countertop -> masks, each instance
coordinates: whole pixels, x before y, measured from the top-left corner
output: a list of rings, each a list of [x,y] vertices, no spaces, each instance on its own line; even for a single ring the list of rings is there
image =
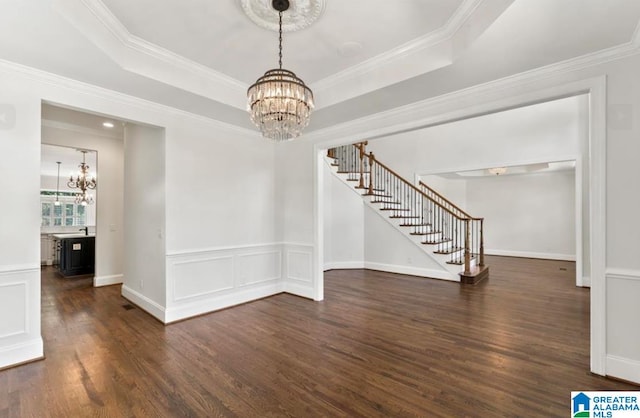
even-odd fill
[[[57,239],[74,238],[96,237],[95,236],[95,234],[92,234],[86,235],[83,233],[62,233],[60,234],[52,234],[53,237]]]

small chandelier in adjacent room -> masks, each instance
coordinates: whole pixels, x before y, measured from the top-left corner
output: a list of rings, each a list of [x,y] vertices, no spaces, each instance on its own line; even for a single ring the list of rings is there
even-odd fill
[[[309,123],[310,115],[314,107],[312,90],[292,72],[282,68],[282,13],[289,8],[289,0],[273,0],[272,5],[279,15],[279,68],[268,71],[253,84],[249,88],[247,92],[248,100],[248,108],[252,121],[260,130],[263,137],[278,141],[286,141],[298,137]]]
[[[57,179],[56,194],[56,198],[54,204],[56,206],[60,206],[61,204],[61,202],[59,200],[59,193],[60,173],[60,168],[61,162],[57,161],[59,162],[56,162],[57,166]]]
[[[80,150],[83,154],[83,162],[79,165],[80,171],[75,179],[71,174],[68,184],[67,182],[68,187],[79,189],[79,192],[75,196],[75,202],[82,205],[93,204],[94,202],[93,196],[87,192],[87,190],[96,188],[97,184],[95,177],[89,178],[89,167],[86,163],[86,150]]]
[[[505,167],[497,167],[493,168],[489,168],[488,171],[490,174],[495,175],[502,175],[506,173],[507,172],[507,168]]]

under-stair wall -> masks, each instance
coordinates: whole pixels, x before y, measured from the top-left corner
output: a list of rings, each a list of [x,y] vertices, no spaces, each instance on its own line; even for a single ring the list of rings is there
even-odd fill
[[[336,148],[328,150],[326,162],[338,178],[362,197],[366,207],[382,218],[394,229],[393,237],[400,236],[404,237],[403,242],[412,244],[420,249],[420,253],[428,256],[430,260],[427,264],[432,268],[429,277],[460,281],[467,283],[475,283],[488,275],[488,270],[484,264],[483,239],[483,219],[473,217],[424,184],[414,185],[398,175],[390,168],[382,163],[372,153],[366,154],[366,142]],[[378,254],[387,256],[397,248],[389,245],[390,237],[382,237],[379,244],[388,248]],[[406,255],[412,252],[406,249],[398,253],[409,264],[413,264],[413,258]],[[423,258],[414,253],[417,259]],[[365,244],[370,244],[368,237]]]

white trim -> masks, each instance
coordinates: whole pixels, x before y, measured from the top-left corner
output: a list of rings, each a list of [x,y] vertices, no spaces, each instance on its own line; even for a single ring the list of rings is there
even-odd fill
[[[115,274],[117,275],[99,276],[95,276],[93,280],[93,286],[96,287],[106,286],[119,284],[123,284],[123,274]]]
[[[617,268],[608,268],[606,271],[606,275],[607,279],[612,278],[616,279],[629,280],[633,280],[640,281],[640,270],[621,269]]]
[[[462,52],[496,20],[513,0],[504,1],[500,3],[481,0],[464,0],[442,27],[324,78],[314,82],[310,86],[318,99],[315,109],[321,109],[385,87],[438,69],[452,64],[456,54]]]
[[[130,301],[154,317],[164,323],[166,323],[166,315],[165,308],[159,304],[138,292],[123,284],[121,291],[122,296],[126,299]]]
[[[43,342],[42,338],[39,336],[33,339],[5,347],[0,347],[0,368],[3,368],[24,363],[35,360],[42,359],[44,355]]]
[[[457,282],[461,281],[459,275],[455,275],[447,271],[422,268],[405,266],[406,265],[395,265],[365,261],[364,264],[365,269],[375,270],[394,273],[417,276],[433,279],[437,279]]]
[[[532,252],[524,251],[501,250],[499,249],[485,249],[485,255],[491,255],[513,257],[529,258],[538,259],[556,260],[571,261],[576,261],[576,255],[569,254],[551,253]]]
[[[74,124],[51,120],[45,119],[41,119],[41,126],[46,127],[74,132],[87,135],[97,136],[109,138],[114,139],[122,139],[124,135],[116,135],[113,131],[109,132],[97,129],[86,127],[81,126]]]
[[[10,265],[0,266],[0,275],[16,273],[39,272],[41,271],[41,266],[38,264],[21,264],[19,265]]]
[[[640,382],[640,361],[620,357],[612,355],[607,355],[606,360],[606,365],[607,375],[632,382]]]
[[[339,261],[337,262],[325,262],[323,270],[325,271],[343,269],[365,269],[364,261]]]
[[[589,121],[589,138],[588,147],[589,153],[587,165],[589,169],[589,212],[590,250],[591,304],[590,328],[591,342],[590,358],[591,371],[597,374],[606,375],[607,331],[605,270],[606,264],[606,244],[607,240],[606,229],[606,150],[607,127],[606,122],[607,92],[606,75],[590,80]]]
[[[590,280],[588,285],[585,284],[584,270],[584,257],[585,251],[583,239],[583,222],[585,222],[583,215],[583,187],[584,183],[583,178],[583,168],[582,157],[578,156],[575,160],[574,174],[575,182],[575,190],[574,194],[575,202],[575,220],[574,225],[575,231],[575,255],[576,263],[575,267],[576,279],[576,287],[590,287]]]
[[[282,284],[283,292],[293,295],[317,301],[322,300],[316,298],[315,289],[300,283],[286,282]]]
[[[313,252],[312,257],[312,278],[314,285],[314,300],[319,301],[324,299],[324,276],[323,272],[324,254],[324,183],[323,169],[326,163],[324,158],[325,150],[321,149],[317,144],[314,144],[312,157],[313,193],[313,243],[311,246]]]
[[[195,249],[175,250],[171,250],[167,251],[166,256],[169,257],[174,257],[186,255],[194,255],[202,253],[217,252],[230,250],[249,249],[278,246],[286,244],[282,242],[273,242],[271,243],[248,244],[229,246],[224,246],[210,247]]]
[[[85,95],[90,95],[99,100],[111,101],[123,106],[129,106],[141,110],[165,113],[162,119],[166,119],[166,113],[205,123],[222,130],[258,139],[261,135],[255,130],[245,128],[196,114],[148,100],[115,91],[27,66],[6,60],[0,59],[0,73],[16,74],[37,82],[47,84]],[[78,109],[77,105],[56,101],[46,97],[42,97],[42,102],[70,109]],[[137,119],[137,123],[156,125],[160,126],[158,121],[141,120]],[[83,105],[82,111],[105,113],[102,111],[93,109]],[[120,116],[116,113],[111,112],[111,116],[126,119],[126,116]]]
[[[581,287],[591,287],[591,278],[588,276],[583,276],[582,279],[582,283]]]
[[[125,27],[100,0],[81,0],[81,4],[60,0],[53,0],[53,8],[65,18],[117,64],[123,69],[211,99],[243,110],[246,106],[245,99],[248,85],[226,75],[131,34]]]
[[[199,315],[207,314],[222,309],[282,293],[282,283],[270,283],[264,285],[251,287],[237,290],[232,292],[221,292],[221,294],[201,300],[196,300],[192,302],[179,304],[177,306],[166,308],[165,321],[162,321],[167,324]]]

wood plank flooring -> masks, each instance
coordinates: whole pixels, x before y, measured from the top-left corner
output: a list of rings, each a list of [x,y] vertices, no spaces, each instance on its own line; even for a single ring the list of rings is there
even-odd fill
[[[589,290],[574,287],[575,265],[569,262],[488,257],[492,277],[474,286],[364,270],[329,271],[325,275],[325,302],[315,302],[283,294],[164,327],[137,307],[133,309],[119,294],[120,287],[92,288],[90,279],[62,279],[50,268],[43,269],[42,326],[47,359],[0,372],[0,417],[359,417],[458,417],[569,416],[570,390],[638,390],[638,387],[589,374]]]

